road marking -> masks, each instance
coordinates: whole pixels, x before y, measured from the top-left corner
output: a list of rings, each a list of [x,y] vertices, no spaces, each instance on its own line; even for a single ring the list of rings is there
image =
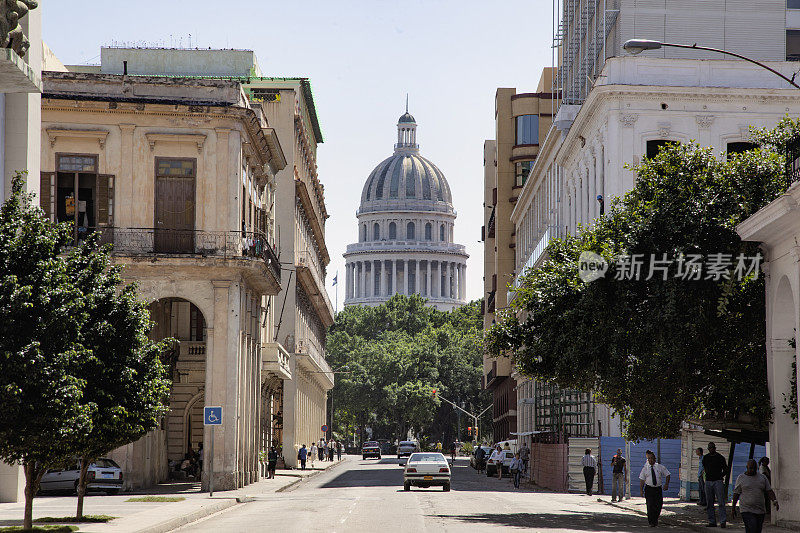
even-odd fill
[[[343,524],[349,517],[352,513],[361,496],[356,496],[349,509],[346,515],[345,515],[340,519],[340,523]]]

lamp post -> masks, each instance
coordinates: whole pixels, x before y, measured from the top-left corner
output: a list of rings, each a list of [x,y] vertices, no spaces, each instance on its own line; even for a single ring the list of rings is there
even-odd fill
[[[800,89],[800,86],[791,79],[770,67],[760,62],[739,54],[731,52],[726,50],[702,46],[698,46],[696,43],[691,45],[671,43],[664,43],[656,40],[640,39],[631,39],[624,43],[623,48],[631,54],[636,55],[644,51],[651,50],[656,50],[665,47],[669,47],[689,49],[709,51],[731,56],[741,59],[754,64],[773,73],[781,78],[794,87]]]

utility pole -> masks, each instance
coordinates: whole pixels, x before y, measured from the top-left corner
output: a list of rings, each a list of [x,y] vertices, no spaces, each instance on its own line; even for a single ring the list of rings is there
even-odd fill
[[[462,408],[455,403],[439,395],[436,389],[433,389],[433,396],[438,398],[443,401],[451,405],[468,416],[474,420],[476,437],[476,442],[478,439],[478,420],[488,409],[492,407],[491,405],[486,408],[477,415],[470,412]]]

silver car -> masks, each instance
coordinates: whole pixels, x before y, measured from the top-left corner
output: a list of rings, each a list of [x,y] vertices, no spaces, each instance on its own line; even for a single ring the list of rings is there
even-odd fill
[[[415,441],[402,441],[398,443],[397,453],[397,457],[400,458],[404,456],[409,456],[414,453],[420,451],[420,445]]]
[[[123,481],[123,472],[117,463],[111,459],[105,458],[99,458],[88,466],[87,473],[87,490],[103,491],[112,495],[120,492]],[[41,477],[40,488],[41,492],[54,491],[76,491],[80,475],[80,462],[76,462],[65,469],[50,469]]]

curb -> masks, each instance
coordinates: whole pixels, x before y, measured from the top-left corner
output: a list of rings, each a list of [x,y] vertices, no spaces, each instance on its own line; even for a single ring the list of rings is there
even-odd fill
[[[332,464],[323,470],[317,470],[310,474],[306,476],[300,477],[291,483],[275,491],[277,493],[285,492],[295,488],[298,485],[304,482],[305,480],[316,477],[316,476],[334,469],[347,459],[343,459],[336,462],[337,463]]]
[[[697,531],[708,531],[707,526],[676,518],[673,516],[661,516],[658,522],[670,525],[683,527]],[[613,507],[632,512],[644,517],[648,516],[645,512],[612,502],[598,498],[597,501],[601,502]]]
[[[190,523],[200,520],[223,510],[228,509],[239,504],[238,499],[231,498],[231,499],[211,504],[188,514],[172,518],[158,524],[143,529],[137,530],[137,533],[167,533]]]

